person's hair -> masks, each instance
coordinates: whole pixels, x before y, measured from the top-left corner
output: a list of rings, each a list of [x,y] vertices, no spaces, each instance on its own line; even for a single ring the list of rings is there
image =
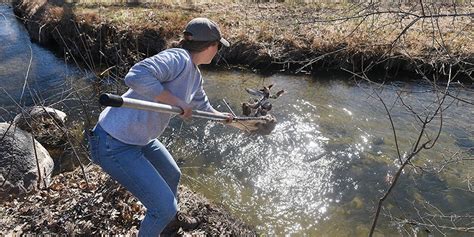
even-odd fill
[[[220,42],[216,41],[195,41],[191,40],[191,36],[185,33],[184,36],[184,37],[176,46],[187,50],[190,52],[196,53],[204,51],[205,49],[214,44],[218,44]]]

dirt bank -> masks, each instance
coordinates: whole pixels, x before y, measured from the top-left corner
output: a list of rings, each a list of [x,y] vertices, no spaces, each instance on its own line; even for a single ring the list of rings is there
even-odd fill
[[[114,235],[123,234],[130,236],[137,233],[137,228],[144,215],[144,207],[132,195],[111,179],[96,166],[92,165],[86,169],[88,178],[88,184],[85,180],[80,170],[55,176],[49,189],[35,194],[22,197],[13,197],[7,200],[2,200],[2,208],[0,212],[0,233],[8,235],[13,234],[23,235],[28,233],[35,234],[56,234],[72,236],[76,235],[85,236]],[[178,204],[181,211],[199,219],[199,225],[193,230],[184,231],[179,229],[168,233],[172,236],[207,235],[212,236],[224,235],[243,236],[256,236],[255,230],[247,225],[235,219],[221,207],[208,201],[198,194],[194,193],[184,186],[180,186]]]
[[[447,73],[449,66],[454,64],[453,71],[472,71],[474,60],[474,26],[472,25],[473,7],[468,5],[455,7],[438,5],[422,9],[416,6],[383,6],[375,5],[369,10],[367,6],[346,4],[330,5],[252,4],[232,3],[195,4],[178,6],[162,4],[125,6],[108,6],[88,4],[65,5],[58,1],[33,1],[19,0],[15,8],[17,14],[24,19],[31,37],[38,42],[53,47],[67,58],[82,62],[92,69],[114,66],[117,74],[122,75],[136,61],[169,47],[172,41],[178,40],[183,27],[188,20],[198,16],[206,16],[219,22],[223,31],[232,43],[232,47],[221,52],[222,57],[216,60],[216,65],[223,67],[241,66],[263,72],[274,72],[281,71],[311,73],[321,70],[344,69],[357,72],[367,69],[383,71],[388,75],[401,71],[406,72],[422,71]],[[458,17],[418,18],[414,16],[426,16],[429,9],[431,15],[441,16],[458,13]]]

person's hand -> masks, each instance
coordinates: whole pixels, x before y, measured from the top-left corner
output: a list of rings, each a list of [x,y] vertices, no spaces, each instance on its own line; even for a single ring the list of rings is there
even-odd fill
[[[227,117],[225,121],[225,123],[231,123],[233,121],[234,117],[232,114],[223,112],[218,112],[222,115],[223,115]]]
[[[179,115],[185,120],[190,120],[192,117],[192,113],[193,107],[191,105],[184,102],[181,102],[177,105],[182,109],[182,113]]]

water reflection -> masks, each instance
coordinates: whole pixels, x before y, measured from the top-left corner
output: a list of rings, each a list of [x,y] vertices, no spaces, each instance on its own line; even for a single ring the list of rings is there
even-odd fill
[[[0,111],[0,121],[6,121],[11,120],[14,115],[19,111],[19,106],[37,104],[43,104],[48,105],[54,102],[70,99],[71,89],[74,85],[77,89],[82,86],[86,87],[90,86],[86,84],[80,85],[85,82],[78,80],[88,74],[80,72],[78,68],[65,63],[62,59],[57,58],[53,53],[31,42],[28,33],[22,24],[16,19],[10,6],[0,4],[0,49],[0,77],[1,81],[0,90],[0,105],[3,110]]]
[[[338,195],[331,197],[334,192],[333,182],[335,166],[337,155],[326,152],[325,146],[330,139],[321,133],[319,126],[317,111],[317,106],[303,99],[297,99],[294,103],[285,105],[285,102],[275,101],[274,108],[278,108],[273,113],[280,121],[273,132],[267,136],[255,136],[244,134],[236,130],[230,131],[222,131],[221,125],[206,123],[202,136],[195,141],[195,148],[202,146],[203,150],[213,151],[218,150],[219,167],[214,174],[224,180],[230,180],[233,185],[221,184],[222,193],[238,191],[229,198],[223,200],[228,206],[235,207],[235,211],[254,216],[256,220],[271,221],[270,228],[264,231],[270,234],[300,232],[312,227],[314,221],[324,218],[330,203],[339,201]],[[295,92],[291,86],[286,86],[287,93],[291,98]],[[238,104],[238,100],[227,98],[234,104]],[[238,91],[243,91],[244,85],[240,85]],[[293,220],[293,224],[288,226],[288,220]],[[213,159],[212,153],[205,157]],[[235,96],[240,99],[245,96]],[[285,86],[278,83],[276,86]],[[218,98],[220,95],[211,95]]]
[[[280,75],[265,78],[238,72],[205,72],[207,80],[205,85],[213,104],[221,110],[226,109],[218,99],[226,98],[235,111],[240,111],[239,104],[249,98],[244,89],[248,87],[253,88],[271,84],[278,89],[285,89],[286,93],[274,103],[272,111],[278,122],[274,131],[268,136],[248,135],[236,129],[205,121],[196,121],[191,125],[182,124],[180,120],[174,120],[165,140],[171,145],[173,154],[181,160],[187,184],[211,198],[223,203],[242,218],[255,225],[263,232],[271,235],[294,234],[311,236],[324,234],[350,235],[356,227],[363,236],[368,230],[370,223],[371,208],[388,184],[387,177],[394,173],[398,165],[391,130],[384,110],[363,91],[370,89],[369,85],[357,86],[339,80],[318,82],[308,78],[293,78]],[[401,191],[393,196],[404,199],[396,205],[413,210],[408,200],[421,193],[404,180],[400,186]],[[403,143],[416,133],[410,124],[401,123],[399,127]],[[394,91],[388,90],[382,93],[387,101],[395,99]],[[454,146],[454,141],[444,137],[440,140],[441,146]],[[394,117],[409,120],[407,113],[394,111]],[[431,157],[440,150],[434,150],[422,155],[421,160]],[[426,95],[422,94],[412,100],[417,103],[426,100]],[[436,202],[443,198],[429,195],[424,197]],[[470,126],[466,120],[457,121],[457,126]],[[441,181],[428,179],[431,186],[440,185]],[[456,108],[455,114],[463,109]],[[450,208],[459,208],[456,204]]]

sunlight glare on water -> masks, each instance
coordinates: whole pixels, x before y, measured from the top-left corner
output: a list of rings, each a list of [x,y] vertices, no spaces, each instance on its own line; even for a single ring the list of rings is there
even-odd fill
[[[332,171],[330,166],[332,162],[331,157],[325,156],[324,144],[327,140],[320,132],[316,123],[312,122],[310,116],[316,109],[301,99],[297,104],[289,105],[293,107],[285,120],[278,124],[271,135],[264,137],[260,137],[252,142],[245,145],[241,144],[234,144],[235,153],[240,155],[231,157],[220,172],[224,174],[232,174],[240,171],[248,174],[248,180],[257,195],[265,197],[266,202],[262,202],[248,203],[252,205],[258,204],[261,212],[268,216],[283,216],[290,219],[300,218],[304,216],[312,216],[312,219],[317,219],[326,212],[329,199],[323,195],[334,191],[325,179],[331,179]],[[285,232],[299,231],[304,227],[299,223],[294,226],[289,226]],[[279,112],[285,115],[285,109]],[[295,214],[294,209],[300,210]]]
[[[212,183],[218,187],[220,193],[210,192],[236,212],[251,217],[264,232],[270,234],[293,233],[307,233],[308,229],[314,228],[315,223],[328,218],[328,210],[341,201],[341,186],[354,188],[355,185],[350,177],[340,177],[338,169],[346,167],[350,160],[358,158],[358,153],[367,142],[361,138],[360,144],[355,146],[343,145],[335,149],[329,143],[331,138],[322,133],[320,125],[321,115],[330,117],[336,108],[330,113],[318,111],[320,107],[298,94],[301,89],[300,82],[282,80],[275,83],[275,87],[285,89],[286,93],[282,96],[282,100],[275,100],[273,115],[279,120],[271,135],[263,136],[246,134],[233,128],[223,129],[223,125],[198,121],[194,127],[203,126],[202,132],[197,131],[197,138],[191,142],[193,148],[202,150],[204,157],[187,159],[187,165],[194,167],[198,159],[209,164],[209,159],[213,160],[213,177],[202,177],[208,189]],[[211,77],[208,83],[211,88],[209,94],[211,98],[225,98],[235,105],[249,97],[243,88],[257,86],[254,81],[244,82],[237,80],[225,80]],[[342,107],[338,113],[346,113],[346,119],[351,119],[353,113]],[[218,89],[213,87],[235,88],[219,96]],[[185,128],[183,136],[189,136]],[[233,110],[240,111],[238,107],[234,106]]]
[[[245,133],[235,128],[200,120],[187,125],[175,119],[168,133],[163,136],[177,159],[182,161],[183,177],[184,182],[199,192],[216,201],[222,203],[240,218],[253,225],[262,233],[272,235],[295,235],[318,236],[325,234],[332,236],[351,235],[366,236],[369,228],[373,205],[387,185],[386,179],[398,166],[392,139],[392,132],[383,109],[376,101],[367,98],[364,85],[358,87],[339,80],[315,82],[312,78],[277,75],[265,77],[235,71],[217,72],[204,71],[206,90],[214,107],[222,111],[227,111],[220,99],[225,98],[236,113],[241,112],[240,104],[251,98],[244,88],[259,88],[264,85],[274,84],[275,90],[284,89],[286,93],[273,102],[272,114],[279,120],[272,133],[266,136]],[[416,188],[400,183],[400,190],[394,194],[402,201],[396,204],[408,210],[414,210],[408,200],[419,194]],[[405,142],[416,133],[411,124],[399,123],[401,142]],[[392,115],[400,121],[411,121],[405,110]],[[384,95],[387,102],[397,97],[389,89]],[[444,136],[440,141],[447,146],[452,146],[452,140]],[[433,150],[419,158],[436,156],[439,151]],[[415,104],[427,99],[425,94],[413,99]],[[426,196],[430,201],[440,203],[438,197]],[[427,186],[433,186],[437,181],[427,179]],[[465,119],[453,124],[466,126]],[[392,227],[380,226],[381,230]]]

